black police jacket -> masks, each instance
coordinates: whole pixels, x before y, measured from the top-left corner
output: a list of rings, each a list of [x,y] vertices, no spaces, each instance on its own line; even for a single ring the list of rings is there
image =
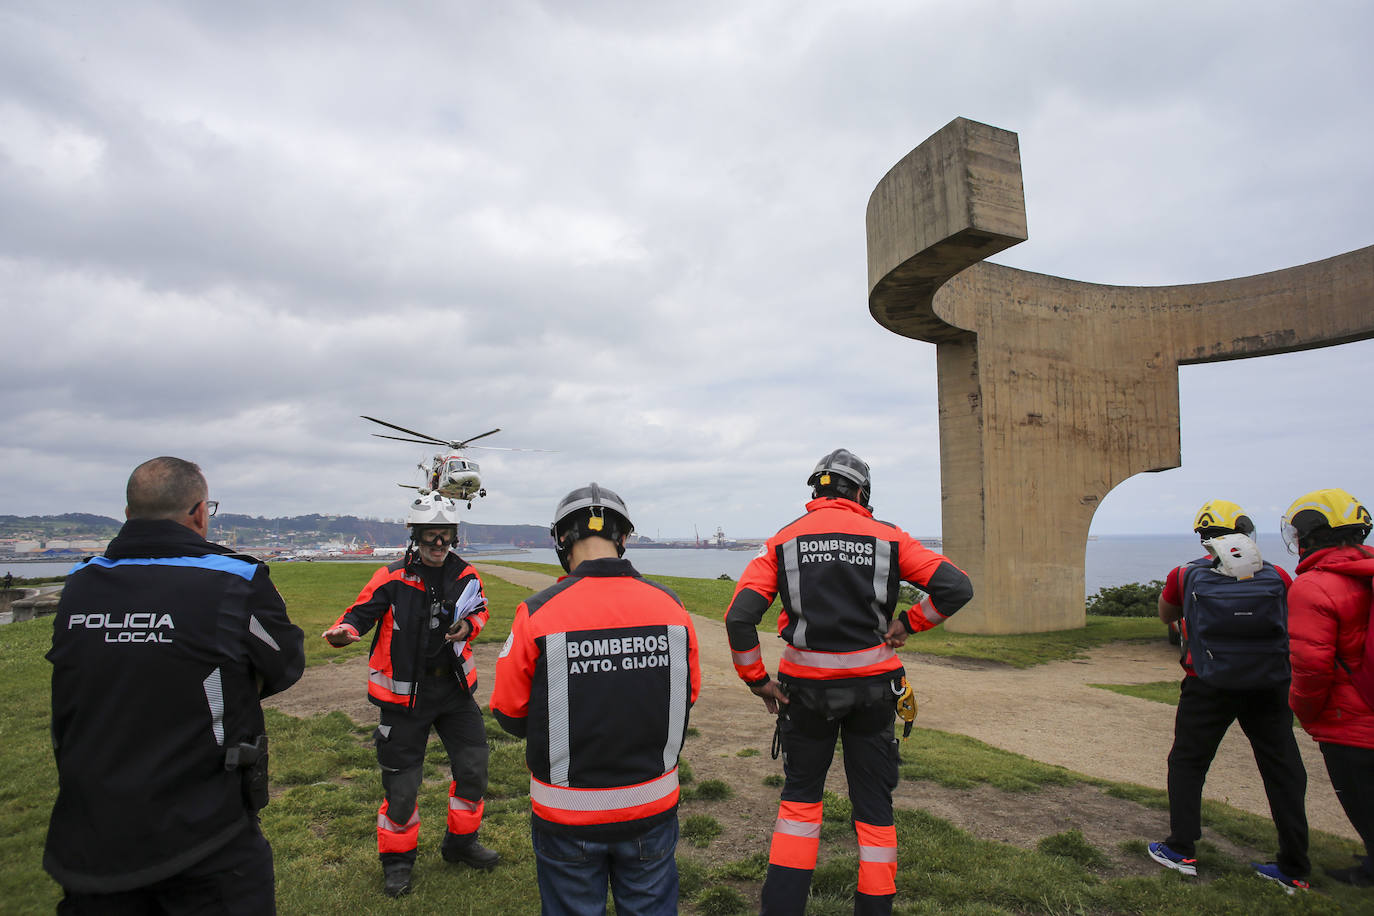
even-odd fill
[[[43,867],[68,891],[107,893],[141,887],[179,873],[220,849],[252,823],[241,771],[226,769],[226,754],[265,733],[260,698],[279,692],[298,680],[304,668],[303,633],[290,620],[264,563],[209,542],[173,520],[129,520],[102,556],[83,561],[68,577],[55,618],[52,647],[52,737],[60,784],[44,851]]]

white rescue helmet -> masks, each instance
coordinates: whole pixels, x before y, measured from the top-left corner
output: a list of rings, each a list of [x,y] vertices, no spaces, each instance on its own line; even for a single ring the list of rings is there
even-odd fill
[[[411,503],[406,524],[410,527],[451,526],[456,528],[459,523],[456,503],[441,496],[435,491],[427,494],[418,496]]]

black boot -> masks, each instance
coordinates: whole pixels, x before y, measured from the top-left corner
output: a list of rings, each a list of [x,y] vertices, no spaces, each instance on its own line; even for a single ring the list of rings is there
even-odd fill
[[[384,893],[391,898],[399,897],[410,893],[412,889],[411,881],[412,863],[405,861],[392,861],[384,864]]]
[[[1324,869],[1327,876],[1339,882],[1357,887],[1369,887],[1374,886],[1374,876],[1362,865],[1356,865],[1348,868],[1338,869]]]
[[[441,847],[441,854],[444,860],[451,863],[461,863],[477,869],[486,870],[493,869],[500,860],[499,853],[485,847],[477,841],[477,834],[459,835],[447,833]]]

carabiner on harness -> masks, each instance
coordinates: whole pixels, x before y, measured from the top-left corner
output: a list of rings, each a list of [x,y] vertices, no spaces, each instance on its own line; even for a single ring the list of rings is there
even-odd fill
[[[897,713],[904,721],[902,739],[909,739],[918,710],[918,705],[913,689],[904,675],[899,683],[894,680],[891,686],[896,699],[896,707]]]

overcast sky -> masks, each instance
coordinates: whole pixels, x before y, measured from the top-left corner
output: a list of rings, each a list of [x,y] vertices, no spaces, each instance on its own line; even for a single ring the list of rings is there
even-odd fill
[[[0,514],[99,513],[121,518],[126,475],[142,459],[168,453],[200,462],[225,512],[402,516],[425,447],[373,438],[364,413],[450,439],[502,427],[484,443],[552,452],[476,451],[490,495],[464,515],[477,523],[545,523],[564,492],[591,479],[621,492],[642,534],[765,536],[800,513],[811,466],[832,447],[848,447],[872,463],[876,512],[919,535],[940,533],[935,346],[888,333],[867,312],[864,209],[875,184],[907,152],[958,115],[1019,134],[1030,238],[996,262],[1080,280],[1139,286],[1199,282],[1277,270],[1374,244],[1374,6],[1366,2],[747,2],[480,2],[7,2],[0,6],[0,283],[5,347],[0,363]],[[1374,341],[1333,349],[1182,369],[1183,468],[1127,480],[1098,509],[1094,534],[1187,532],[1197,506],[1215,495],[1243,503],[1266,531],[1303,491],[1337,485],[1374,501],[1374,427],[1367,390]]]

